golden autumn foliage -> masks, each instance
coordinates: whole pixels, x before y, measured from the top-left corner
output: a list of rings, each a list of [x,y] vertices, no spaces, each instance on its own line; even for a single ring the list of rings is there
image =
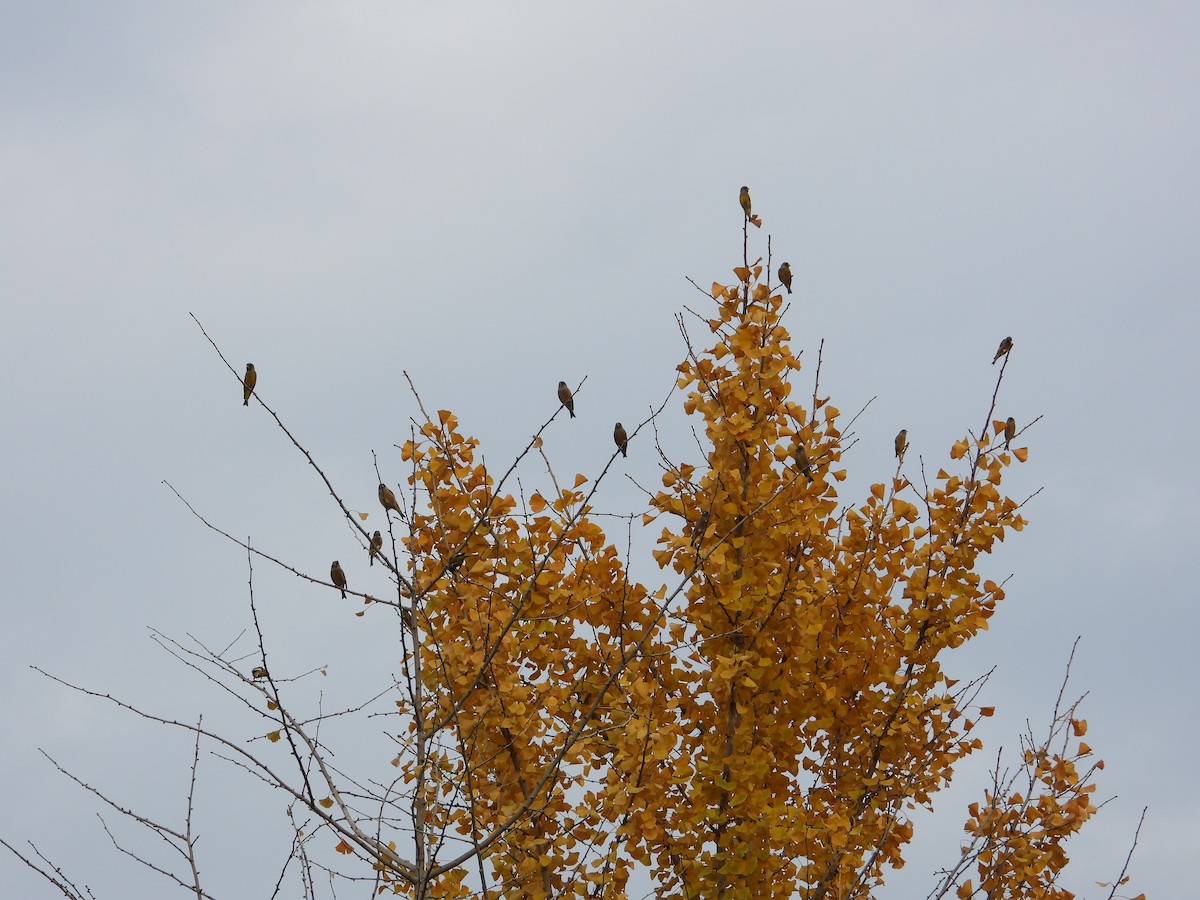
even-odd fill
[[[910,815],[950,781],[956,762],[981,746],[971,730],[992,709],[973,705],[980,683],[958,684],[941,669],[943,656],[984,629],[1005,592],[976,572],[980,557],[1025,524],[1018,505],[1001,490],[1005,469],[1028,452],[992,443],[1005,426],[957,440],[931,485],[915,485],[903,468],[872,485],[862,500],[842,500],[843,415],[815,390],[807,403],[793,395],[802,366],[785,325],[786,297],[768,280],[771,265],[746,259],[729,282],[712,284],[703,350],[688,337],[677,384],[707,443],[703,454],[662,464],[661,485],[641,520],[658,541],[654,556],[666,578],[636,579],[592,513],[592,493],[606,472],[517,498],[505,491],[450,411],[428,417],[402,449],[409,473],[404,566],[395,563],[410,681],[398,767],[413,805],[411,862],[375,855],[382,887],[412,897],[625,897],[635,868],[647,870],[661,896],[699,898],[851,898],[871,896],[914,835]],[[1062,843],[1096,811],[1079,759],[1030,743],[1025,756],[1038,796],[986,797],[970,810],[964,856],[942,890],[958,896],[1071,896],[1053,886],[1067,860]]]

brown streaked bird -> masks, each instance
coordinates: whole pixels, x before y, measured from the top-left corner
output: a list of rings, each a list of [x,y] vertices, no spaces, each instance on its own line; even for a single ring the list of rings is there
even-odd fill
[[[247,363],[243,381],[244,395],[244,406],[248,406],[248,401],[256,385],[257,376],[255,368],[252,363]]]
[[[376,530],[371,537],[369,552],[370,565],[373,566],[375,557],[381,552],[383,543],[381,531]]]
[[[557,394],[562,406],[568,409],[571,418],[575,418],[573,395],[569,387],[565,381],[558,382]]]
[[[332,562],[330,573],[331,581],[341,592],[341,598],[346,599],[346,594],[347,578],[338,560]]]
[[[691,544],[692,548],[698,548],[702,542],[710,521],[710,512],[707,510],[702,510],[693,526]]]
[[[253,667],[251,674],[253,679],[263,679],[268,677],[268,672],[266,668],[262,666]]]
[[[411,630],[414,628],[414,622],[411,611],[407,608],[402,606],[400,608],[400,615],[403,625]]]
[[[744,211],[746,218],[750,218],[752,214],[751,200],[748,187],[743,185],[740,189],[739,200],[740,204]]]
[[[396,511],[400,515],[401,511],[398,505],[394,493],[383,483],[378,484],[378,497],[381,504],[386,510],[390,509]]]
[[[1003,356],[1007,355],[1012,348],[1013,344],[1013,340],[1011,336],[1007,336],[1000,343],[992,362],[992,365]]]
[[[896,458],[902,461],[905,452],[907,448],[907,433],[906,429],[901,429],[896,436],[894,445]]]
[[[1009,449],[1010,442],[1015,438],[1017,429],[1014,417],[1011,416],[1007,418],[1004,429],[1005,443],[1005,450]]]
[[[811,470],[811,465],[805,448],[802,443],[797,443],[793,451],[795,460],[799,471],[804,474],[808,482],[812,483],[814,479]]]
[[[457,571],[462,566],[466,559],[464,552],[457,552],[449,558],[446,567],[446,571],[452,573]]]
[[[624,457],[627,457],[628,436],[625,429],[621,423],[617,422],[615,426],[613,436],[616,444]]]
[[[790,295],[792,292],[792,275],[789,262],[783,262],[778,271],[778,277]]]

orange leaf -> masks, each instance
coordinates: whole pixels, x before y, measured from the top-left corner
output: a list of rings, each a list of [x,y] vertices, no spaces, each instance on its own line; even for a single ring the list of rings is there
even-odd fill
[[[268,740],[272,742],[278,742],[281,737],[280,731],[275,731],[268,734],[267,735]]]
[[[353,848],[343,840],[335,847],[336,851],[343,854],[349,854],[353,853]]]
[[[580,473],[575,476],[574,487],[577,488],[586,483],[588,479]]]
[[[334,805],[334,802],[331,798],[327,797],[318,801],[318,802],[323,808],[328,809]]]
[[[546,508],[547,504],[544,498],[538,493],[534,493],[530,498],[529,504],[532,512],[536,513],[540,512]]]
[[[1021,448],[1014,448],[1012,451],[1013,455],[1021,462],[1026,462],[1028,457],[1028,447],[1023,447]]]
[[[991,706],[986,707],[980,707],[980,715],[983,717],[991,717],[995,711],[995,707]]]
[[[1087,724],[1086,720],[1078,720],[1072,719],[1071,722],[1074,736],[1080,737],[1086,734],[1087,730]]]
[[[750,270],[746,267],[735,267],[733,270],[734,274],[738,277],[739,281],[745,283],[749,281],[750,277]]]

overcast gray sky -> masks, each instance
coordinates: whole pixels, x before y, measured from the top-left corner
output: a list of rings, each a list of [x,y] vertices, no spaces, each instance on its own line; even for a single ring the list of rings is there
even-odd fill
[[[665,395],[681,351],[672,313],[703,300],[683,279],[726,280],[741,251],[737,187],[746,183],[798,290],[789,328],[808,361],[825,338],[823,383],[844,411],[878,397],[856,429],[863,440],[846,459],[855,486],[888,475],[891,437],[905,424],[914,449],[934,460],[983,417],[996,371],[986,364],[1001,336],[1016,338],[1001,405],[1020,421],[1045,416],[1027,436],[1032,458],[1012,476],[1016,497],[1046,487],[1027,512],[1032,524],[985,564],[989,577],[1014,575],[993,627],[955,664],[967,675],[998,666],[986,697],[1000,708],[982,735],[988,743],[931,821],[921,820],[909,864],[883,896],[922,897],[955,849],[964,813],[998,747],[1014,748],[1024,720],[1046,721],[1073,638],[1083,636],[1073,675],[1103,771],[1099,796],[1118,795],[1073,845],[1069,886],[1092,898],[1119,869],[1143,805],[1150,805],[1130,893],[1183,897],[1199,847],[1196,702],[1197,372],[1200,7],[1193,3],[555,4],[0,2],[0,413],[0,507],[5,576],[0,667],[0,836],[32,840],[103,897],[158,898],[168,891],[108,847],[91,799],[54,772],[37,747],[117,797],[164,817],[181,815],[190,747],[32,673],[31,663],[183,719],[220,716],[224,700],[153,646],[146,626],[223,645],[247,625],[245,556],[200,526],[160,482],[166,478],[218,523],[316,572],[357,553],[324,490],[259,408],[243,409],[237,387],[187,314],[194,312],[235,363],[256,362],[261,390],[346,493],[373,510],[372,449],[394,482],[403,476],[395,450],[415,409],[400,372],[409,371],[430,408],[453,408],[493,462],[506,461],[553,409],[555,382],[588,378],[577,421],[548,441],[564,469],[594,473],[611,451],[611,422],[636,420]],[[389,650],[316,587],[259,567],[255,592],[284,664],[298,670],[328,662],[330,705],[354,696],[364,657]],[[283,802],[211,758],[202,764],[205,872],[218,896],[268,896],[280,847],[246,831],[255,814],[281,826]],[[0,852],[0,888],[6,897],[52,896],[17,860]],[[627,471],[651,483],[657,461],[634,443]],[[628,511],[637,494],[615,482],[605,501]]]

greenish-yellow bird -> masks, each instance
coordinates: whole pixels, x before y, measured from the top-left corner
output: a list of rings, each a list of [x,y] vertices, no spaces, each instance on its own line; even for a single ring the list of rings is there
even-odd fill
[[[257,376],[255,368],[252,363],[247,363],[243,383],[244,406],[248,406],[248,401],[256,385]]]
[[[778,271],[778,277],[790,295],[792,292],[792,275],[789,262],[783,262]]]
[[[338,560],[332,562],[330,573],[331,581],[341,592],[341,596],[344,600],[346,596],[347,578]]]

